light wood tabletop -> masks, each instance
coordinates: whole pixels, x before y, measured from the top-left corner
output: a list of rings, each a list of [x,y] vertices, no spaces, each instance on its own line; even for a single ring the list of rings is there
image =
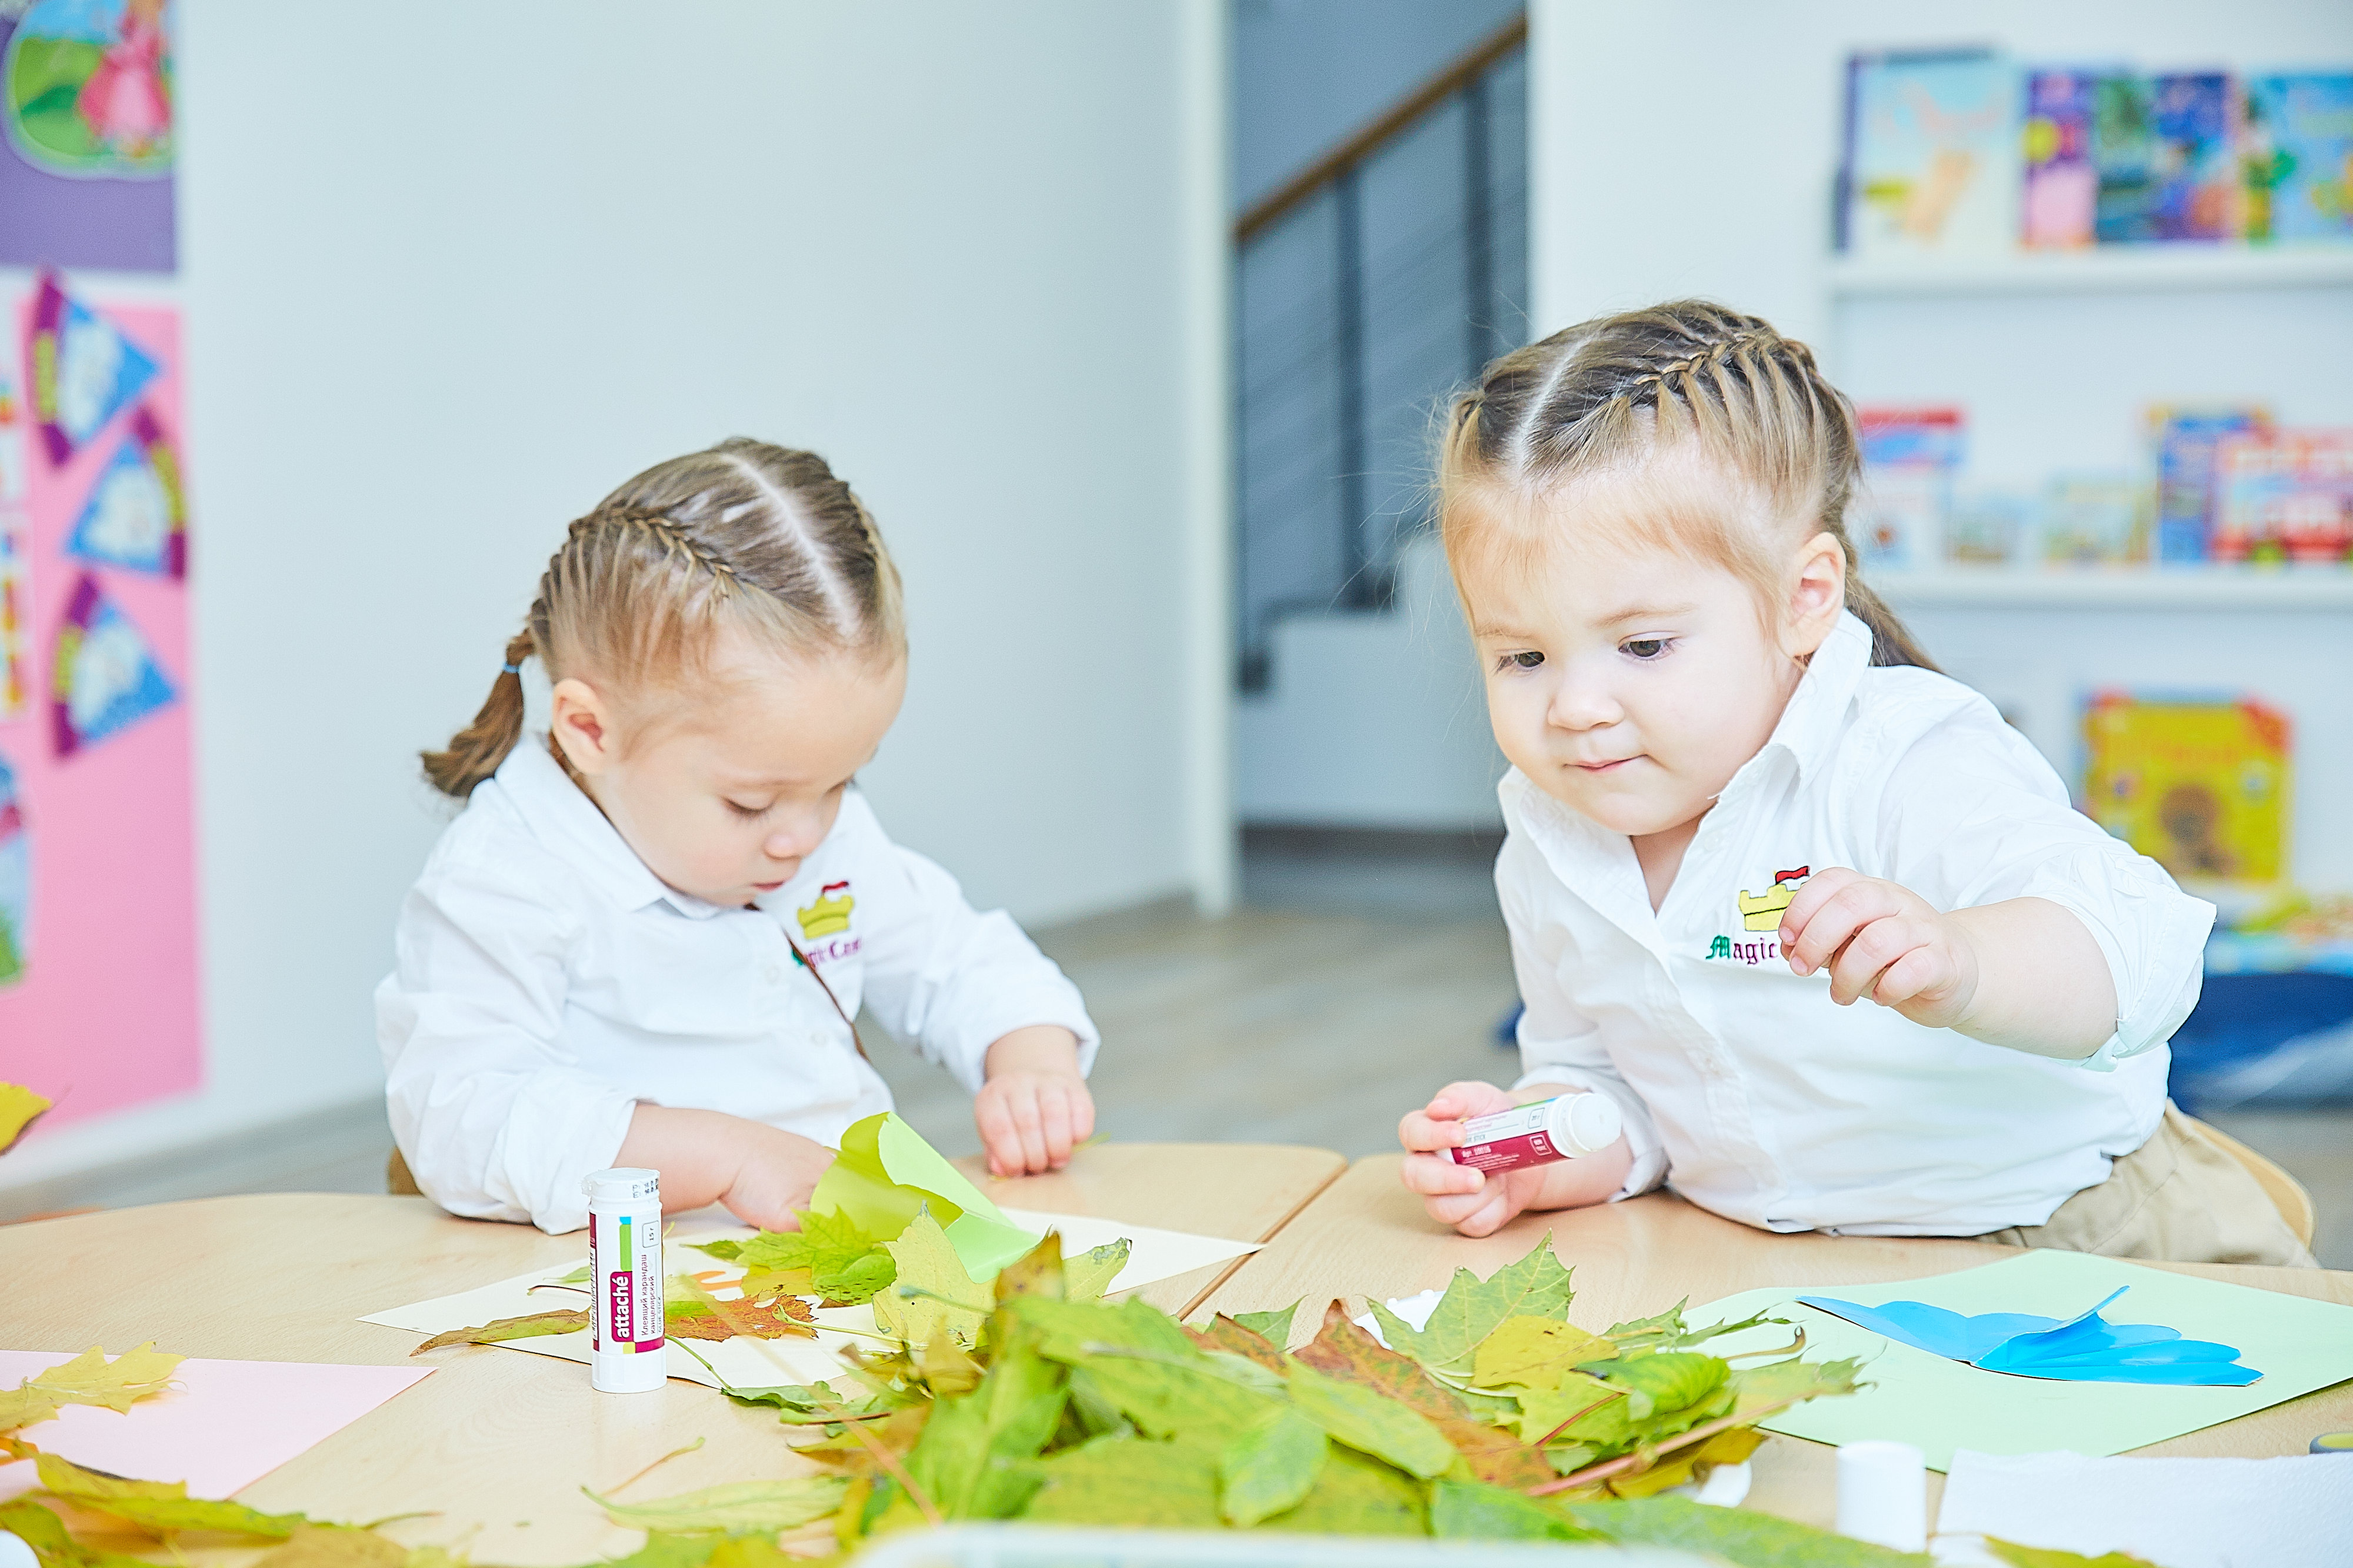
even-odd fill
[[[1299,1339],[1312,1335],[1327,1301],[1343,1297],[1399,1298],[1445,1285],[1458,1267],[1482,1276],[1528,1253],[1549,1229],[1556,1255],[1575,1269],[1572,1320],[1591,1331],[1656,1312],[1685,1298],[1695,1305],[1762,1286],[1815,1287],[1907,1279],[1952,1272],[2016,1256],[2011,1248],[1954,1239],[1833,1237],[1811,1233],[1776,1235],[1727,1221],[1665,1193],[1586,1209],[1524,1215],[1491,1237],[1470,1239],[1435,1223],[1398,1181],[1397,1154],[1361,1159],[1201,1303],[1200,1312],[1259,1310],[1305,1300],[1294,1325]],[[2304,1453],[2314,1433],[2353,1427],[2353,1383],[2345,1383],[2247,1416],[2136,1451],[2157,1457],[2255,1457]],[[1826,1527],[1835,1513],[1833,1449],[1775,1435],[1757,1452],[1749,1506]],[[2154,1263],[2150,1265],[2256,1287],[2353,1304],[2353,1272]],[[1931,1520],[1943,1478],[1931,1474]]]
[[[153,1339],[164,1350],[197,1357],[409,1365],[417,1334],[357,1321],[361,1315],[584,1258],[586,1232],[554,1238],[525,1226],[453,1219],[420,1197],[265,1194],[168,1204],[0,1226],[0,1347],[69,1352],[100,1342],[111,1353]],[[772,1411],[736,1406],[709,1388],[675,1379],[655,1394],[598,1396],[576,1363],[488,1347],[431,1352],[432,1375],[238,1494],[253,1507],[355,1522],[428,1510],[433,1515],[387,1528],[405,1542],[458,1547],[476,1561],[521,1565],[575,1563],[632,1552],[643,1537],[609,1523],[578,1488],[605,1490],[698,1436],[707,1441],[623,1495],[633,1500],[801,1470]],[[1113,1217],[1140,1225],[1252,1240],[1272,1236],[1345,1167],[1330,1152],[1272,1145],[1110,1145],[1082,1150],[1062,1173],[983,1183],[1007,1206]],[[1138,1295],[1179,1313],[1217,1282],[1230,1264],[1149,1286]]]

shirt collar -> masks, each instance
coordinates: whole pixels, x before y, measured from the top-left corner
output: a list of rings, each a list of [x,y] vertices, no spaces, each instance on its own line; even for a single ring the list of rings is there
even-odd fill
[[[531,832],[542,844],[576,869],[618,909],[634,911],[665,900],[681,914],[701,920],[724,911],[720,907],[670,887],[652,872],[625,841],[601,810],[554,761],[545,731],[528,731],[498,768],[494,779],[513,801]]]
[[[1791,757],[1802,781],[1810,781],[1833,751],[1873,647],[1873,637],[1868,626],[1850,611],[1843,611],[1829,637],[1815,652],[1767,742],[1766,751],[1778,748]]]

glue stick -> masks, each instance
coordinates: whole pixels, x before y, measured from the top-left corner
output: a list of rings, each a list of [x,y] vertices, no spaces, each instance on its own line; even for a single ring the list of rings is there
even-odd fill
[[[583,1182],[589,1206],[593,1388],[608,1393],[650,1392],[666,1382],[665,1312],[660,1247],[662,1214],[657,1170],[617,1167],[597,1172]]]
[[[1580,1091],[1472,1119],[1464,1123],[1464,1143],[1447,1152],[1453,1162],[1493,1175],[1592,1152],[1610,1146],[1622,1131],[1622,1116],[1615,1101],[1602,1094]]]

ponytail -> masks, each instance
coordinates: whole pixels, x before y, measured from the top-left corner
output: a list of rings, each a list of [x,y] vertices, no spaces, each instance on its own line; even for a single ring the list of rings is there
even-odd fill
[[[1870,663],[1873,667],[1914,667],[1942,673],[1894,612],[1850,569],[1845,580],[1845,607],[1870,628],[1873,641]]]
[[[420,753],[426,777],[441,794],[462,800],[469,798],[477,785],[492,775],[521,738],[526,710],[519,667],[536,651],[534,637],[528,626],[506,644],[503,666],[480,711],[469,726],[453,736],[446,750]]]

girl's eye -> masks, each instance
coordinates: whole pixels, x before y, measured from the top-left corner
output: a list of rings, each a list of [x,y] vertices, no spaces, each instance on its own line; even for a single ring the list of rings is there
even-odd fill
[[[1539,651],[1529,650],[1504,655],[1500,661],[1499,668],[1530,670],[1539,668],[1544,664],[1545,655]]]
[[[772,807],[768,805],[752,806],[729,799],[726,804],[731,813],[738,817],[749,820],[754,820],[765,816]]]
[[[1651,660],[1659,658],[1669,647],[1672,639],[1662,637],[1647,637],[1630,640],[1621,645],[1621,650],[1638,660]]]

